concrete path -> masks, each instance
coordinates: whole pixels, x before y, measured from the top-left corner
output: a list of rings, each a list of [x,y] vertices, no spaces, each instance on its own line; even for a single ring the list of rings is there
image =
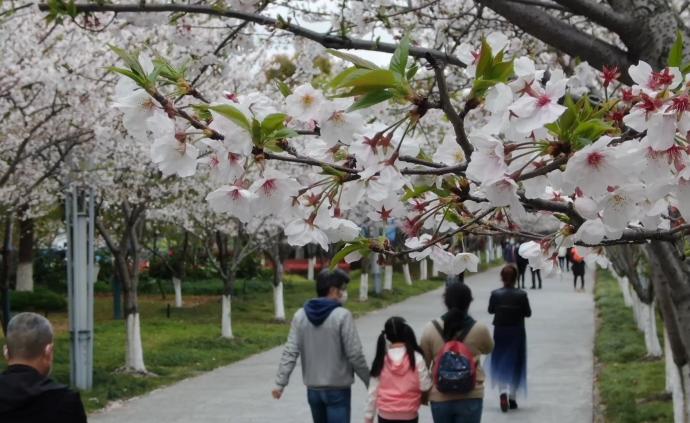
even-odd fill
[[[592,421],[593,406],[592,401],[594,317],[591,272],[586,293],[574,293],[570,274],[545,279],[543,291],[529,291],[534,316],[527,323],[528,343],[528,372],[529,398],[521,401],[519,411],[502,414],[498,408],[498,394],[490,390],[486,391],[483,423],[503,422],[518,423],[556,422],[561,423],[587,423]],[[306,400],[306,392],[301,381],[301,370],[297,368],[282,400],[272,400],[270,394],[281,350],[277,348],[254,356],[234,364],[153,392],[91,417],[90,421],[100,423],[112,422],[145,423],[251,423],[307,423],[311,421]],[[395,315],[405,316],[419,336],[423,326],[431,319],[443,313],[442,292],[437,290],[363,317],[357,323],[367,356],[373,358],[376,339],[388,317]],[[470,313],[478,320],[488,324],[492,321],[486,311],[489,294],[498,284],[498,268],[466,279],[475,297]],[[353,388],[353,423],[363,422],[364,387],[359,380]],[[427,407],[423,407],[420,422],[432,422]]]

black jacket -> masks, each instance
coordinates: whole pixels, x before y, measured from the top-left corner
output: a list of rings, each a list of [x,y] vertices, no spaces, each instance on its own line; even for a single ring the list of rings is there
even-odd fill
[[[66,386],[59,384],[40,374],[32,367],[21,365],[13,365],[8,367],[6,371],[0,375],[0,423],[86,423],[87,419],[79,394],[70,390]]]
[[[500,288],[492,292],[489,302],[488,312],[495,315],[493,322],[494,326],[524,326],[524,319],[531,316],[531,310],[528,298],[526,292],[520,289],[514,288]]]

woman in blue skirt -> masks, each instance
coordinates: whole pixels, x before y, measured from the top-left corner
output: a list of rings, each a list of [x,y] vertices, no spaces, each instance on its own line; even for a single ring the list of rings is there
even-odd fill
[[[515,287],[518,274],[517,269],[511,265],[506,265],[501,272],[501,277],[504,287],[493,291],[490,298],[488,312],[494,315],[494,337],[495,347],[488,361],[488,372],[494,387],[498,386],[500,394],[500,406],[502,411],[506,413],[509,409],[517,409],[516,394],[520,391],[525,394],[527,389],[526,378],[527,366],[526,335],[524,323],[524,319],[531,316],[531,310],[526,292]]]

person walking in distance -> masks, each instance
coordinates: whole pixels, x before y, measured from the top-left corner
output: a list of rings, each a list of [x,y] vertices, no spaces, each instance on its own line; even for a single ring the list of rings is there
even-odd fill
[[[280,399],[298,359],[301,359],[303,380],[307,388],[307,397],[314,423],[349,423],[351,415],[351,386],[354,382],[354,373],[368,386],[369,380],[369,371],[352,315],[343,305],[347,299],[348,274],[339,269],[333,270],[323,269],[316,278],[316,289],[318,297],[309,301],[300,309],[294,315],[287,341],[283,351],[276,379],[276,387],[272,392],[274,399]]]
[[[517,284],[518,288],[525,289],[525,276],[526,270],[528,266],[529,260],[523,257],[519,254],[519,250],[520,244],[515,246],[516,266],[518,273],[517,280]],[[534,275],[532,275],[532,281],[534,286]]]
[[[422,401],[422,395],[432,387],[432,381],[414,332],[402,317],[392,317],[386,321],[384,328],[378,339],[375,359],[372,364],[368,399],[365,411],[365,423],[372,423],[378,413],[378,423],[418,423],[418,411]]]
[[[542,280],[541,276],[540,269],[535,269],[531,266],[529,266],[529,267],[531,274],[531,289],[535,289],[537,288],[535,284],[535,276],[538,281],[538,289],[542,289]],[[524,281],[523,283],[523,288],[524,286]]]
[[[46,318],[34,313],[21,313],[14,316],[8,324],[4,352],[9,367],[0,376],[0,423],[87,423],[87,417],[79,393],[70,390],[67,386],[59,384],[48,378],[53,366],[54,336],[52,326]]]
[[[585,291],[585,282],[584,278],[586,265],[583,257],[578,253],[580,252],[574,246],[570,251],[571,268],[574,278],[574,288],[577,292],[577,280],[579,276],[581,283],[580,291]]]
[[[472,298],[472,293],[469,287],[463,283],[448,284],[445,289],[444,301],[448,311],[439,319],[435,319],[424,328],[420,343],[427,366],[433,365],[434,384],[429,395],[430,405],[434,423],[480,423],[483,406],[484,386],[485,377],[479,361],[480,355],[491,353],[494,344],[487,326],[474,320],[468,313]],[[462,374],[455,374],[468,383],[457,386],[447,382],[451,380],[444,377],[448,372],[452,373],[457,370],[467,370]],[[469,364],[467,365],[453,368],[452,364]],[[464,378],[471,375],[471,379]]]
[[[564,246],[560,246],[558,250],[558,256],[559,266],[561,271],[569,271],[569,261],[567,258],[568,253],[568,249]]]
[[[505,266],[501,271],[501,279],[503,287],[492,292],[489,301],[488,312],[494,315],[494,338],[495,348],[488,360],[488,372],[493,386],[498,388],[500,393],[499,403],[502,411],[506,412],[510,409],[517,409],[516,395],[520,391],[526,393],[527,385],[526,381],[527,365],[526,335],[524,319],[530,317],[532,313],[526,291],[516,288],[517,270],[512,266]]]

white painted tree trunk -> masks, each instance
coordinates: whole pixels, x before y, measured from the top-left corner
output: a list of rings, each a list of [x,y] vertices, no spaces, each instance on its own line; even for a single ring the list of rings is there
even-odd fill
[[[439,277],[439,272],[438,267],[432,260],[431,263],[431,273],[433,278]]]
[[[674,371],[676,367],[673,360],[673,356],[667,330],[665,327],[663,332],[664,342],[664,349],[665,371],[665,386],[666,392],[671,394],[673,393],[672,382]]]
[[[487,242],[488,247],[487,249],[488,257],[489,261],[493,261],[495,258],[495,250],[492,237],[489,237],[488,240],[488,244]]]
[[[33,262],[23,262],[18,264],[16,278],[16,290],[26,292],[33,292],[34,288],[33,269]]]
[[[312,257],[308,259],[308,273],[307,278],[309,281],[313,281],[314,279],[315,268],[316,258]]]
[[[649,305],[641,303],[641,312],[643,331],[645,338],[645,343],[648,357],[659,358],[663,355],[663,352],[658,337],[655,302]]]
[[[403,268],[403,272],[405,283],[408,285],[412,285],[413,281],[412,280],[408,263],[404,263],[402,266]]]
[[[275,316],[275,320],[283,323],[286,319],[286,315],[284,301],[284,286],[282,280],[278,285],[273,287],[273,295]]]
[[[144,362],[143,349],[141,334],[140,321],[139,313],[132,313],[127,316],[127,340],[126,361],[125,366],[127,370],[136,372],[145,373],[147,372]]]
[[[359,296],[359,300],[360,302],[364,302],[368,301],[368,289],[369,291],[368,278],[369,274],[367,273],[361,273],[360,280]]]
[[[428,280],[428,274],[427,259],[425,258],[419,262],[420,264],[420,280]]]
[[[385,265],[384,270],[384,288],[383,286],[384,291],[392,291],[393,289],[393,266],[391,265]]]
[[[232,329],[231,303],[231,295],[222,295],[222,307],[221,332],[221,336],[226,339],[233,339],[234,337]]]
[[[620,276],[619,281],[620,288],[623,294],[625,306],[632,307],[632,299],[630,293],[630,286],[627,277],[621,277]]]
[[[181,281],[180,279],[176,277],[172,277],[172,281],[174,289],[175,295],[175,307],[180,309],[183,305],[181,287]]]

